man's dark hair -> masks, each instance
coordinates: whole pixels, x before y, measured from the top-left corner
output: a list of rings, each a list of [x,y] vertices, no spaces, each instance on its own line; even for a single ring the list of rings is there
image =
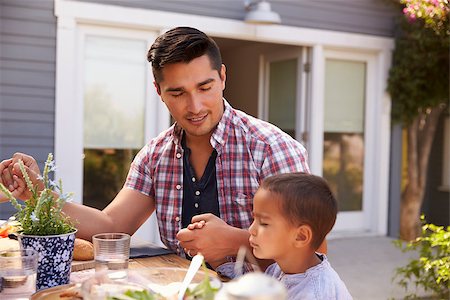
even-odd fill
[[[321,177],[300,172],[295,173],[278,174],[267,178],[263,181],[260,187],[278,196],[280,204],[281,210],[286,217],[288,222],[295,226],[306,225],[311,227],[313,235],[312,242],[312,246],[316,251],[322,243],[325,237],[331,230],[335,223],[337,212],[337,202],[326,181]]]
[[[159,36],[152,45],[149,50],[147,56],[148,61],[151,63],[153,73],[156,83],[159,83],[163,80],[162,75],[162,70],[165,65],[183,62],[184,63],[188,63],[194,59],[204,55],[205,53],[209,57],[212,68],[217,70],[220,73],[222,62],[220,51],[214,40],[201,31],[194,28],[186,27],[176,27]]]

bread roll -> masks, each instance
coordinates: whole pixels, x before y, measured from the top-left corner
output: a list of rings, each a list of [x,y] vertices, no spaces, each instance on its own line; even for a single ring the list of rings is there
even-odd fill
[[[81,261],[92,260],[94,259],[94,254],[93,245],[91,242],[78,238],[75,239],[75,240],[73,256],[73,260],[77,260]]]
[[[7,238],[0,238],[0,251],[7,250],[19,250],[20,248],[19,242],[16,240],[11,239]]]

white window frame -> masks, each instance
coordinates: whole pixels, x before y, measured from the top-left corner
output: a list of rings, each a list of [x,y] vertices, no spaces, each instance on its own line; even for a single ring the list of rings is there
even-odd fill
[[[76,80],[77,76],[74,66],[76,60],[77,32],[80,25],[85,24],[137,29],[159,32],[178,26],[190,26],[198,28],[208,34],[217,37],[312,47],[311,112],[318,112],[323,105],[324,67],[324,51],[332,49],[346,49],[351,52],[358,51],[373,52],[376,58],[375,68],[376,80],[374,89],[377,129],[375,136],[376,156],[372,159],[378,163],[377,174],[369,174],[377,178],[373,189],[378,195],[378,208],[373,213],[377,216],[374,229],[379,234],[387,234],[388,185],[390,120],[390,99],[385,91],[394,43],[393,39],[368,35],[279,25],[259,25],[247,24],[243,21],[203,16],[116,6],[107,4],[89,3],[66,0],[54,0],[57,23],[56,95],[55,154],[59,167],[57,176],[62,178],[66,184],[67,190],[71,190],[80,195],[81,186],[78,182],[82,182],[82,168],[77,166],[81,156],[82,127],[63,125],[72,122],[80,124],[82,110],[74,99],[80,96],[79,84]],[[320,174],[322,165],[318,153],[322,152],[322,142],[313,135],[323,136],[323,125],[318,124],[310,135],[310,165],[313,173]],[[167,111],[161,107],[161,114],[168,116]],[[318,122],[314,116],[311,122]]]
[[[105,27],[93,25],[80,24],[73,30],[76,38],[72,49],[69,45],[65,44],[58,48],[58,56],[67,53],[72,53],[73,60],[58,64],[57,71],[61,76],[57,76],[57,82],[63,78],[70,80],[74,83],[69,89],[74,92],[69,95],[69,90],[59,89],[57,84],[55,137],[55,155],[60,171],[58,175],[64,179],[66,190],[75,191],[76,196],[74,201],[82,204],[83,194],[83,157],[84,147],[83,143],[84,103],[84,88],[83,84],[84,64],[84,54],[85,40],[87,35],[106,37],[133,39],[145,41],[147,48],[152,44],[159,32],[153,32]],[[150,66],[143,59],[146,69],[146,89],[145,93],[144,138],[143,145],[150,139],[158,134],[162,127],[166,128],[169,123],[169,116],[152,85],[153,77]],[[159,110],[164,113],[154,113]]]

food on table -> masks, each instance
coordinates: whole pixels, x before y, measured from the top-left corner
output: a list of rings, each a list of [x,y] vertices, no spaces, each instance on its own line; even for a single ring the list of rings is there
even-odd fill
[[[157,300],[164,299],[163,297],[157,294],[150,293],[150,292],[146,290],[140,291],[135,291],[129,290],[120,295],[109,297],[108,296],[108,300]]]
[[[0,251],[9,250],[19,250],[20,248],[19,242],[16,240],[8,238],[0,238]]]
[[[80,291],[76,290],[69,290],[64,292],[58,295],[61,300],[83,300],[83,298],[80,293]]]
[[[174,282],[164,286],[149,284],[150,289],[159,292],[157,293],[152,293],[147,290],[141,291],[135,291],[129,290],[119,295],[115,295],[107,298],[110,300],[168,300],[177,299],[178,292],[182,283],[180,282]],[[191,284],[187,290],[185,294],[183,299],[188,300],[200,299],[205,300],[213,300],[215,296],[219,289],[211,285],[210,276],[206,276],[200,283],[196,284]]]
[[[188,289],[186,292],[185,299],[199,299],[210,300],[214,299],[214,298],[217,293],[219,289],[219,287],[213,287],[211,283],[210,278],[209,276],[205,276],[205,278],[191,290],[192,289]]]
[[[73,259],[79,261],[93,260],[94,259],[94,255],[93,244],[89,241],[78,238],[77,239],[76,237],[74,246]]]
[[[7,238],[9,234],[15,233],[19,230],[18,225],[20,225],[21,224],[15,221],[9,221],[4,223],[0,226],[0,238]]]

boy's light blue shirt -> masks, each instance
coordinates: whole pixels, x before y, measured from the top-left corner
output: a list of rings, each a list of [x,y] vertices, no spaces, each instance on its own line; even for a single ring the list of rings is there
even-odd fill
[[[314,299],[321,300],[325,299],[348,300],[352,298],[345,285],[338,275],[329,263],[325,255],[321,254],[317,254],[322,261],[321,263],[309,269],[304,273],[292,274],[284,274],[277,263],[270,265],[267,269],[265,273],[276,278],[282,282],[288,291],[288,300],[307,300]]]

